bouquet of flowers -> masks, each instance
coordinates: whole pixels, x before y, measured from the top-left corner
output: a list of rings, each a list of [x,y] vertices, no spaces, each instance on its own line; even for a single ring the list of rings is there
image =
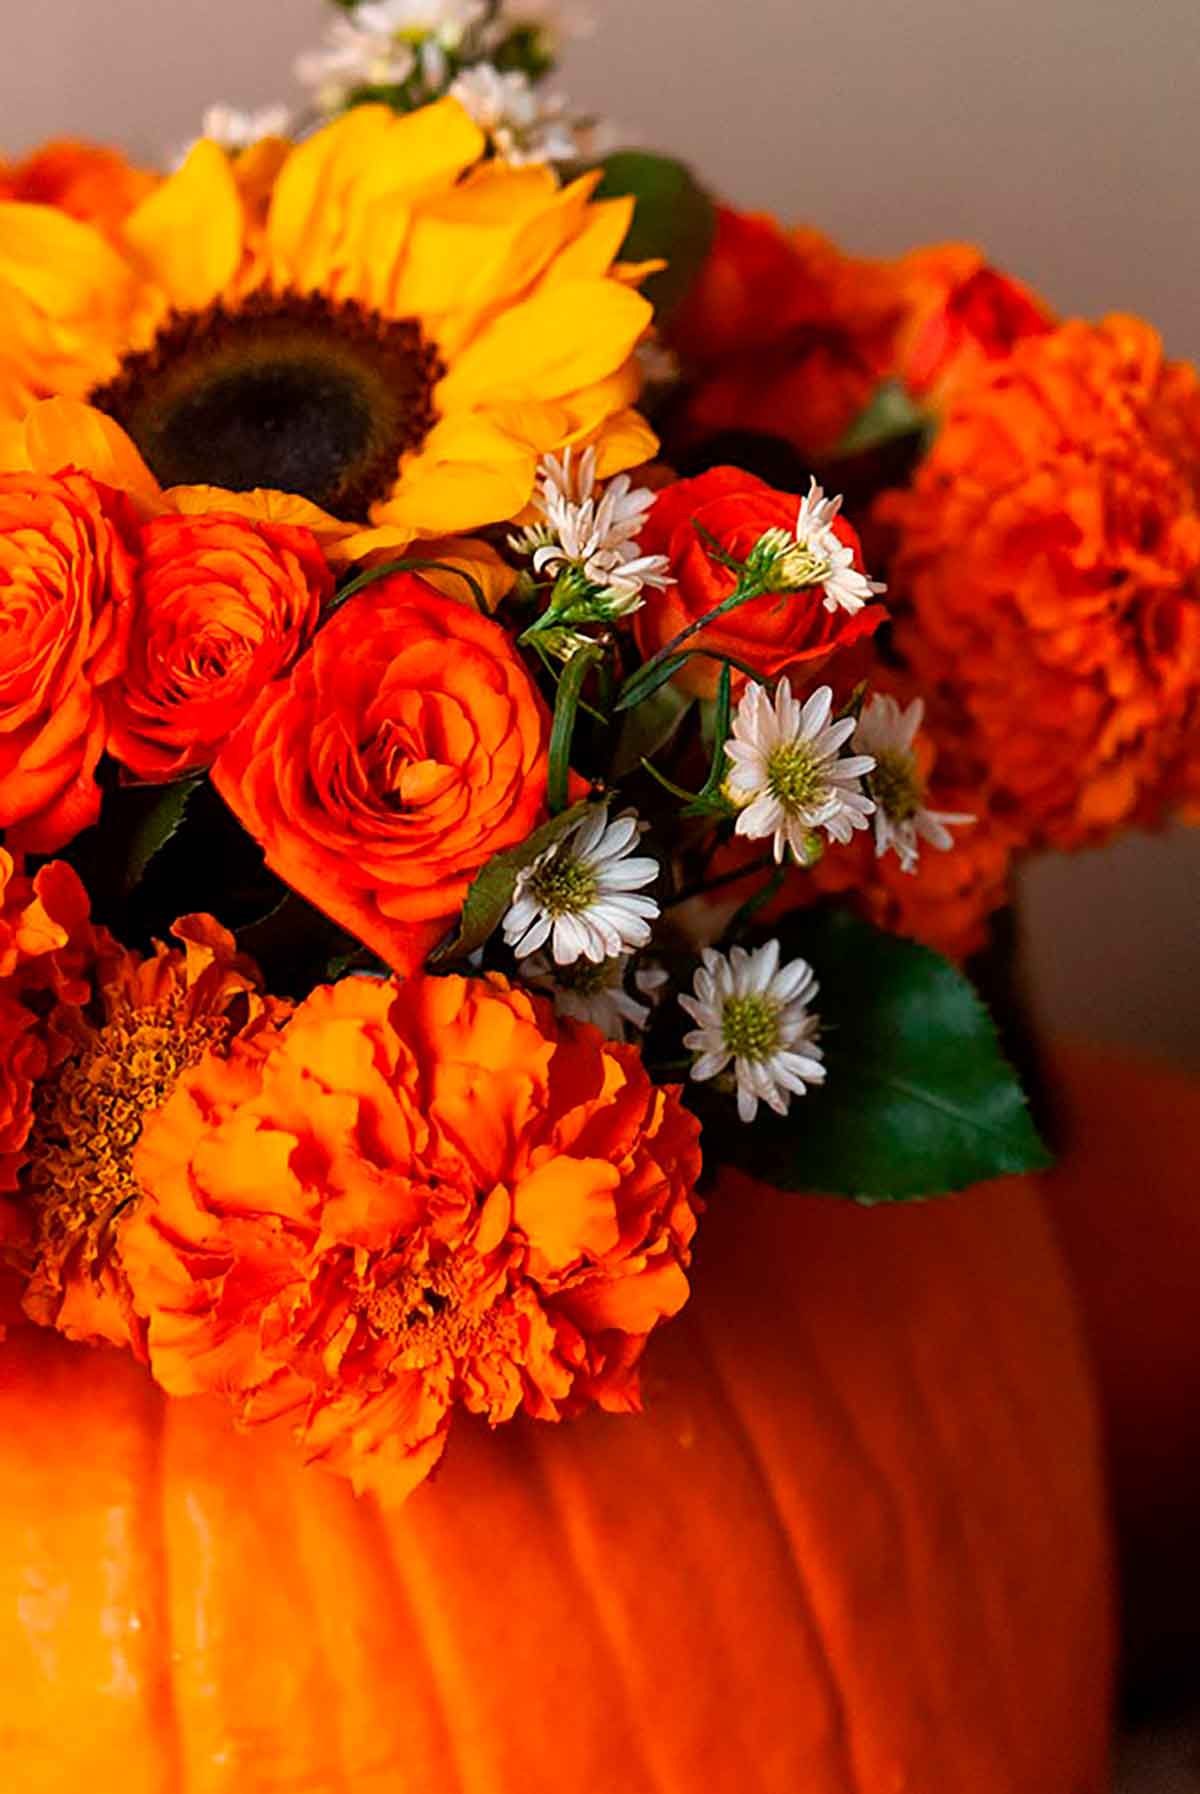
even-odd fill
[[[302,66],[308,109],[253,118],[220,107],[169,173],[133,168],[114,152],[58,143],[0,171],[0,1253],[8,1315],[132,1351],[169,1393],[219,1392],[244,1425],[286,1417],[305,1456],[397,1500],[436,1466],[458,1407],[501,1422],[635,1409],[648,1336],[685,1304],[706,1175],[731,1162],[779,1187],[874,1203],[937,1195],[1046,1162],[1024,1095],[974,983],[1021,858],[1184,814],[1200,795],[1200,383],[1134,318],[1068,322],[965,245],[876,262],[716,203],[678,162],[609,145],[604,127],[545,93],[561,24],[538,0],[358,0]]]

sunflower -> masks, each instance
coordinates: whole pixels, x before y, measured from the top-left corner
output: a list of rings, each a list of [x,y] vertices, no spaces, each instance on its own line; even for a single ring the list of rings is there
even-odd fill
[[[124,466],[127,483],[164,489],[174,509],[212,508],[241,493],[236,508],[308,523],[352,553],[467,532],[515,517],[532,498],[538,457],[576,443],[596,444],[602,476],[645,460],[656,442],[633,407],[639,391],[633,352],[652,315],[617,256],[631,220],[631,200],[593,201],[596,173],[562,186],[550,168],[485,159],[485,137],[457,101],[447,99],[400,118],[383,106],[361,106],[299,145],[264,144],[235,159],[207,140],[109,236],[48,206],[0,203],[0,465]]]

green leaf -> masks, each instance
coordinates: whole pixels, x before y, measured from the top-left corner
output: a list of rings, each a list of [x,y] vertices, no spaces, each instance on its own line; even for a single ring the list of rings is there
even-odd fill
[[[700,1101],[701,1113],[714,1122],[709,1151],[784,1189],[838,1194],[868,1203],[897,1202],[952,1192],[1004,1175],[1044,1169],[1051,1161],[1033,1126],[1022,1089],[1000,1049],[995,1026],[972,985],[952,964],[924,947],[878,931],[842,910],[812,911],[778,931],[784,960],[804,956],[817,972],[827,1083],[793,1099],[789,1117],[778,1118],[761,1108],[752,1127],[734,1123],[731,1100],[709,1090]]]
[[[879,385],[866,408],[858,417],[832,451],[835,460],[862,454],[903,437],[921,434],[929,428],[929,415],[915,404],[904,385],[899,380],[889,379]]]
[[[483,590],[473,576],[464,569],[451,564],[418,557],[405,557],[370,568],[353,578],[339,589],[321,620],[326,623],[350,599],[362,591],[398,573],[411,572],[439,571],[460,578],[470,590],[477,608],[484,614],[488,614],[488,608]]]
[[[123,808],[129,829],[125,851],[122,890],[126,896],[140,884],[154,858],[176,834],[184,821],[189,801],[203,779],[203,775],[196,775],[165,786],[130,788],[124,795]]]
[[[604,650],[598,643],[577,649],[566,666],[559,683],[554,712],[548,758],[548,801],[551,812],[556,815],[566,809],[569,789],[570,757],[576,719],[584,683],[591,669],[604,658]]]
[[[647,280],[644,290],[660,318],[670,315],[687,295],[711,252],[716,230],[715,203],[683,162],[664,156],[632,150],[613,153],[599,164],[604,173],[596,195],[602,199],[631,195],[637,200],[634,219],[621,251],[622,258],[631,261],[665,259],[669,267]]]
[[[568,833],[588,811],[591,800],[583,800],[552,818],[518,847],[493,857],[476,876],[469,889],[456,935],[431,956],[431,963],[439,964],[469,955],[485,944],[500,924],[511,903],[519,874]]]

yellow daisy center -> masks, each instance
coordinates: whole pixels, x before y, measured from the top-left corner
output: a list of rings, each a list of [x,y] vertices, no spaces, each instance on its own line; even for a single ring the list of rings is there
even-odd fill
[[[886,816],[893,821],[909,821],[915,816],[923,801],[923,787],[915,759],[911,754],[890,750],[876,752],[876,765],[868,779],[868,788],[872,797]]]
[[[761,995],[727,998],[722,1011],[722,1036],[725,1047],[737,1057],[757,1062],[769,1059],[779,1046],[778,1004]]]
[[[265,488],[297,494],[342,518],[365,521],[370,505],[390,491],[402,456],[420,448],[436,419],[433,391],[446,369],[414,319],[389,320],[354,301],[332,301],[319,294],[260,293],[231,309],[219,303],[202,312],[172,314],[147,350],[126,356],[116,379],[91,393],[90,402],[124,427],[163,487],[214,484],[236,492]]]

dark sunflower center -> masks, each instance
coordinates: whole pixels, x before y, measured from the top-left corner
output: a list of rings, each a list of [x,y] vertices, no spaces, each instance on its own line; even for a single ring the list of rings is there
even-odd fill
[[[401,456],[420,447],[437,417],[432,394],[445,369],[415,319],[388,320],[352,301],[332,302],[318,295],[258,294],[233,310],[217,304],[202,313],[172,314],[148,350],[127,356],[116,379],[91,394],[91,403],[114,418],[133,439],[163,486],[213,484],[236,492],[267,488],[301,495],[341,518],[360,521],[393,483]]]

